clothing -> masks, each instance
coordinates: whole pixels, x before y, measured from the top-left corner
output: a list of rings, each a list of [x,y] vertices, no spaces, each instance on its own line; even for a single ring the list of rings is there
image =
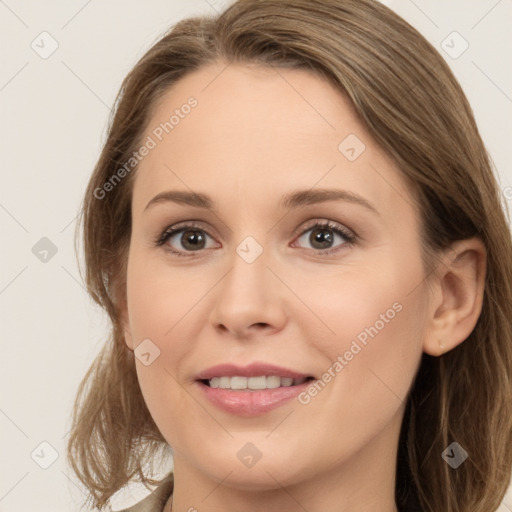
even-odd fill
[[[128,508],[118,511],[119,512],[163,512],[165,506],[173,491],[173,485],[174,483],[173,474],[171,473],[163,480],[151,494],[136,504]]]

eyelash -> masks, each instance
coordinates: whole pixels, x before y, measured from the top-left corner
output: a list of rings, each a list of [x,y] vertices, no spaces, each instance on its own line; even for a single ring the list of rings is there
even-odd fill
[[[335,222],[329,221],[317,222],[302,231],[297,238],[301,237],[307,232],[316,228],[332,230],[335,234],[340,235],[347,241],[340,246],[353,245],[356,243],[358,236],[345,229]],[[154,240],[154,245],[158,247],[163,245],[174,235],[181,232],[189,230],[194,230],[201,231],[206,234],[211,238],[213,238],[210,234],[199,225],[193,222],[173,228],[169,227]],[[199,253],[202,251],[178,251],[170,247],[165,249],[180,257],[194,257],[194,253]],[[320,249],[311,249],[314,251],[323,255],[331,254],[340,250],[338,245],[338,248],[332,248],[324,250]]]

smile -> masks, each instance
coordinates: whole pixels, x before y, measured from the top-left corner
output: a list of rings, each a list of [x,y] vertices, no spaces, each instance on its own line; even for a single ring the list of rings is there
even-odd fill
[[[304,390],[315,377],[295,371],[265,363],[253,363],[247,366],[242,366],[231,364],[223,364],[212,367],[199,373],[196,377],[196,382],[200,389],[203,396],[211,404],[225,412],[235,415],[244,416],[255,416],[267,413],[291,400]]]
[[[287,387],[300,385],[307,380],[313,378],[301,378],[283,377],[271,375],[269,376],[258,376],[254,377],[236,376],[227,376],[215,377],[209,380],[203,381],[212,388],[228,389],[242,391],[252,391],[268,389],[274,389],[282,387]]]

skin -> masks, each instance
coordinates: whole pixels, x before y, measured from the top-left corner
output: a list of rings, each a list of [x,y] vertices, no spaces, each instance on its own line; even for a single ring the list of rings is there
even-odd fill
[[[139,383],[152,416],[174,453],[175,480],[172,511],[205,510],[342,512],[397,511],[394,499],[397,445],[406,398],[424,352],[437,357],[464,341],[474,328],[481,310],[485,272],[485,249],[478,239],[459,241],[437,259],[437,272],[427,277],[420,258],[419,217],[410,191],[395,165],[358,120],[350,103],[324,80],[304,70],[286,70],[219,62],[187,75],[162,97],[148,126],[146,136],[193,95],[199,103],[142,161],[135,177],[132,205],[132,233],[128,256],[126,302],[123,312],[126,343],[132,351],[147,337],[160,349],[160,355],[147,367],[136,358]],[[244,418],[219,410],[203,397],[193,379],[197,372],[226,361],[244,365],[254,361],[274,363],[318,378],[348,349],[357,335],[376,322],[396,302],[402,308],[323,390],[304,405],[294,399],[262,416]],[[347,201],[331,201],[289,210],[278,207],[281,196],[296,189],[344,189],[364,197],[379,213]],[[198,220],[207,246],[198,252],[183,243],[182,233],[158,247],[153,242],[167,227]],[[210,194],[216,205],[208,210],[163,201],[144,209],[154,196],[168,190],[192,191]],[[352,246],[338,234],[324,252],[312,237],[314,220],[329,220],[359,236]],[[349,134],[355,134],[367,147],[355,161],[349,161],[337,147]],[[264,249],[261,255],[250,265],[236,253],[236,247],[249,235]],[[250,441],[263,456],[251,469],[239,461],[237,452]],[[186,257],[175,256],[166,247],[181,251]]]

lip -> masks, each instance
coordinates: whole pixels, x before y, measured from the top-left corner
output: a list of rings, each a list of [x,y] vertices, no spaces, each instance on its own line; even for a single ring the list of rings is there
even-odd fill
[[[307,388],[313,381],[309,380],[297,385],[254,391],[233,390],[218,388],[212,388],[201,381],[222,376],[234,376],[255,377],[264,375],[297,378],[304,378],[313,376],[271,364],[255,362],[245,366],[240,366],[232,364],[222,364],[211,367],[199,373],[196,377],[196,383],[203,395],[214,405],[224,411],[235,415],[248,417],[261,415],[269,412],[285,404]]]
[[[310,375],[301,373],[282,367],[267,363],[255,362],[245,366],[240,366],[233,364],[226,363],[217,365],[200,372],[195,378],[198,380],[208,380],[214,377],[229,376],[236,376],[255,377],[264,375],[267,376],[275,376],[295,378],[304,378],[312,375]]]
[[[256,391],[246,391],[217,388],[212,388],[200,381],[196,382],[205,397],[214,405],[222,410],[231,414],[248,417],[261,415],[269,412],[294,398],[308,387],[313,381],[307,381],[299,385],[282,387]]]

